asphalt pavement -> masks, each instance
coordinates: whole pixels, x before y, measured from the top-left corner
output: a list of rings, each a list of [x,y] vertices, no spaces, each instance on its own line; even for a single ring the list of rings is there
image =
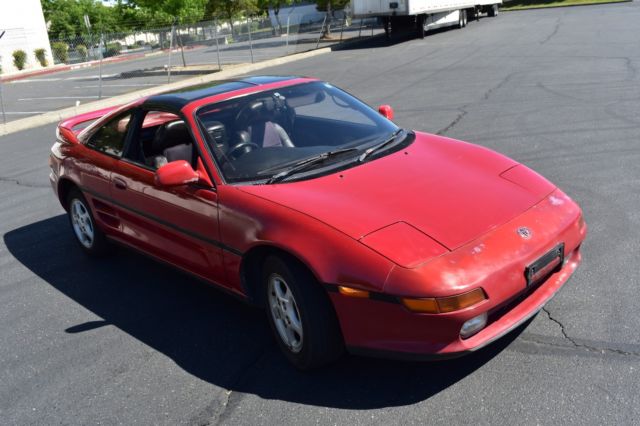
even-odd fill
[[[640,250],[640,58],[639,3],[620,4],[505,13],[470,24],[463,30],[441,31],[422,40],[396,41],[335,52],[270,69],[264,73],[315,75],[344,88],[372,105],[392,104],[398,125],[461,139],[495,149],[535,169],[561,187],[583,207],[590,234],[583,246],[583,264],[562,291],[529,323],[482,351],[461,359],[435,363],[405,363],[347,356],[322,370],[302,374],[289,366],[275,347],[262,313],[163,265],[124,249],[104,261],[87,260],[76,246],[65,216],[48,186],[47,157],[56,126],[46,126],[0,138],[0,388],[0,418],[2,424],[387,424],[640,424],[640,328],[638,254]]]

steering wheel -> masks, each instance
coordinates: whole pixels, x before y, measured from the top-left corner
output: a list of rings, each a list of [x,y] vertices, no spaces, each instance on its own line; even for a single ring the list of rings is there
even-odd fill
[[[250,141],[242,141],[230,148],[227,152],[228,155],[234,159],[236,159],[245,154],[259,148],[257,144]]]

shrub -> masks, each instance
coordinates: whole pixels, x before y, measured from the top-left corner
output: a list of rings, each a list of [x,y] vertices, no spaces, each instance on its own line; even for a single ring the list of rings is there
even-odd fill
[[[86,46],[82,44],[80,44],[76,46],[76,51],[80,57],[80,58],[82,61],[86,61],[88,57],[88,51]]]
[[[12,53],[13,58],[13,62],[15,66],[18,70],[23,70],[25,66],[26,62],[27,56],[26,52],[22,50],[17,50]]]
[[[192,43],[196,41],[196,38],[189,34],[183,34],[185,35],[180,35],[180,39],[182,43],[183,44],[187,44]]]
[[[141,40],[138,40],[134,43],[139,47],[141,47],[145,45],[145,41]]]
[[[36,58],[42,67],[44,67],[48,66],[48,63],[46,57],[46,50],[43,48],[39,48],[34,50],[34,54]]]
[[[56,58],[59,62],[66,63],[68,60],[68,51],[69,47],[67,43],[61,42],[55,42],[51,44],[52,52],[54,59],[54,63]]]
[[[110,57],[118,55],[121,51],[122,50],[122,46],[119,42],[116,42],[112,43],[108,43],[106,46],[106,50],[104,54],[104,57]]]
[[[137,45],[133,44],[129,44],[131,45],[127,45],[127,49],[131,50],[137,48]]]

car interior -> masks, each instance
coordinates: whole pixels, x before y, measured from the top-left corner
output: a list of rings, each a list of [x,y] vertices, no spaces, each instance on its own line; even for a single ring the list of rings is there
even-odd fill
[[[355,100],[346,100],[332,91],[326,91],[321,83],[281,88],[283,89],[206,105],[197,114],[199,124],[207,136],[207,143],[227,179],[238,180],[261,177],[273,170],[304,158],[340,147],[352,146],[373,138],[383,130],[367,114],[378,114],[372,111],[363,112]],[[186,123],[176,114],[160,111],[147,111],[135,139],[139,142],[131,147],[125,157],[155,170],[170,161],[187,160],[193,167],[197,168],[197,151],[193,145],[193,140]]]

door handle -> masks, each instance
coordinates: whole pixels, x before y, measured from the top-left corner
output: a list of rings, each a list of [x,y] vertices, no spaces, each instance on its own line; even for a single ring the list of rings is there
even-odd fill
[[[114,184],[117,189],[125,190],[127,187],[127,185],[125,181],[119,178],[113,178],[113,180]]]

